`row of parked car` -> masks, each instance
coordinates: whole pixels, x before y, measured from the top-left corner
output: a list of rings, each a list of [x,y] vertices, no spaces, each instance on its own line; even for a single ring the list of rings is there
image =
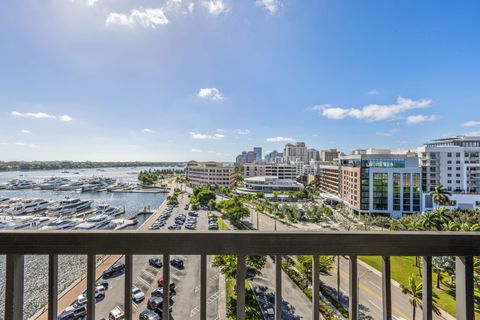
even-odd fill
[[[218,220],[217,216],[209,214],[208,219],[208,230],[218,230],[219,228],[218,224]]]
[[[147,303],[147,308],[140,313],[139,318],[141,320],[161,320],[163,311],[163,302],[166,295],[164,293],[165,289],[163,276],[157,279],[158,288],[151,292],[151,296]],[[176,283],[171,282],[168,289],[169,295],[169,312],[172,312],[174,301],[172,298],[176,295]],[[184,261],[177,257],[170,260],[170,265],[178,269],[184,269]],[[151,257],[149,260],[149,264],[157,268],[161,268],[163,266],[162,262],[159,258],[155,257]]]
[[[151,230],[157,230],[166,225],[167,222],[170,217],[173,210],[175,206],[171,205],[169,205],[162,213],[157,219],[149,228]]]

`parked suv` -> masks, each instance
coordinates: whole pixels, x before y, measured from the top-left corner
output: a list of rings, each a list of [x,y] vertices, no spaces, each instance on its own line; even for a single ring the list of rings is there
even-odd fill
[[[103,278],[109,278],[123,274],[125,271],[125,264],[121,263],[123,264],[116,264],[110,267],[106,270],[103,273]]]
[[[179,258],[175,258],[170,261],[170,263],[171,265],[178,269],[182,269],[184,268],[184,264],[183,260],[182,260]]]
[[[58,316],[58,320],[74,320],[81,319],[86,316],[87,313],[86,306],[78,306],[80,307],[69,306]]]

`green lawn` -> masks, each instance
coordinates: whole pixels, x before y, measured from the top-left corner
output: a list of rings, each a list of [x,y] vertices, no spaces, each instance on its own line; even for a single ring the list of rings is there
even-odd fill
[[[409,277],[413,274],[421,280],[421,274],[419,268],[415,266],[415,257],[391,257],[391,269],[392,279],[403,285],[407,285]],[[432,284],[434,292],[438,295],[439,298],[437,302],[438,307],[439,307],[450,314],[454,316],[456,308],[455,303],[455,294],[454,287],[452,287],[448,284],[449,280],[448,275],[444,275],[440,285],[441,289],[436,289],[437,277],[437,273],[432,273]],[[364,256],[359,258],[371,266],[380,271],[382,268],[381,257]],[[476,318],[480,316],[479,306],[477,304],[476,309]],[[480,293],[476,289],[475,293],[476,299],[480,299]],[[421,267],[421,260],[420,265]]]

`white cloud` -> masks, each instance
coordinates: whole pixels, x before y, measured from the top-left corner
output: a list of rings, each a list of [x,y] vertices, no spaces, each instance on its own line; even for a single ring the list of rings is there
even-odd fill
[[[12,116],[21,117],[29,117],[39,119],[51,119],[58,120],[66,122],[70,122],[74,119],[68,115],[63,115],[58,117],[54,115],[49,114],[42,112],[34,112],[36,113],[29,112],[25,113],[14,111],[12,111],[11,114]]]
[[[352,118],[362,120],[371,121],[390,120],[398,118],[403,113],[407,111],[417,109],[429,107],[432,103],[432,99],[424,99],[414,100],[402,97],[398,97],[396,103],[387,105],[375,104],[371,104],[364,106],[361,108],[347,108],[335,107],[329,104],[317,105],[311,108],[312,110],[320,112],[324,116],[330,119],[339,120],[346,118]]]
[[[376,132],[375,134],[379,136],[389,137],[393,136],[393,133],[389,132]]]
[[[220,140],[224,138],[225,137],[224,134],[218,133],[212,134],[214,135],[204,134],[195,132],[191,132],[189,133],[192,139],[199,140]]]
[[[58,118],[60,121],[69,122],[70,122],[74,119],[68,115],[63,115]]]
[[[32,144],[21,142],[14,142],[13,144],[17,146],[26,147],[34,148],[38,148],[38,146],[34,144]],[[5,145],[7,144],[9,143],[5,143]]]
[[[7,142],[0,142],[0,146],[1,145],[5,146],[3,145],[9,145],[9,143]]]
[[[195,4],[192,2],[188,4],[188,11],[191,13],[193,13]]]
[[[42,112],[30,113],[32,112],[23,113],[15,111],[13,111],[12,110],[11,115],[21,117],[31,117],[39,119],[56,119],[56,116],[52,115]]]
[[[207,8],[208,12],[213,15],[218,15],[224,12],[228,12],[229,9],[227,7],[223,1],[224,0],[209,0],[207,1],[203,1],[202,5]]]
[[[369,95],[378,95],[379,93],[379,91],[375,89],[373,89],[369,91],[366,93]]]
[[[434,115],[410,115],[409,117],[408,115],[406,122],[409,124],[417,124],[427,122],[435,121],[438,118]]]
[[[460,126],[465,127],[469,127],[480,126],[480,121],[468,121],[464,123]]]
[[[204,151],[203,150],[194,148],[192,148],[191,151],[192,152],[200,153]]]
[[[100,0],[70,0],[73,2],[80,2],[85,4],[89,6],[93,6]]]
[[[295,139],[291,137],[287,137],[278,136],[276,137],[267,138],[266,141],[268,142],[293,142],[297,141]]]
[[[257,5],[262,7],[266,10],[271,14],[273,14],[277,12],[283,5],[279,0],[257,0],[256,3]]]
[[[133,9],[130,14],[114,13],[113,12],[109,14],[104,24],[108,26],[112,25],[116,25],[127,26],[131,28],[138,26],[145,28],[150,28],[155,29],[159,25],[164,25],[170,23],[166,16],[162,8],[149,8],[142,11],[141,10]]]
[[[236,129],[235,128],[234,133],[241,135],[246,135],[250,134],[250,130],[248,129]]]
[[[197,96],[201,98],[208,99],[212,100],[217,101],[223,100],[224,98],[223,94],[216,88],[203,88],[198,91]]]
[[[148,128],[144,128],[143,131],[143,132],[148,133],[155,133],[157,132],[153,130]]]
[[[23,129],[22,128],[21,133],[26,134],[30,134],[31,132],[29,130]]]

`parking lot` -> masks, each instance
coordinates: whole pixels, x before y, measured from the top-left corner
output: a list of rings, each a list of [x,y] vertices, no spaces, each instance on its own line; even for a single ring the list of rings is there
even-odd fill
[[[200,319],[200,256],[171,255],[170,259],[179,258],[185,263],[183,269],[170,266],[171,281],[176,285],[175,294],[173,298],[172,319]],[[158,268],[149,264],[149,258],[156,257],[162,261],[162,255],[153,256],[133,256],[133,286],[141,290],[145,296],[144,301],[133,303],[134,319],[138,319],[138,315],[147,308],[147,303],[152,291],[158,288],[157,280],[162,276],[163,267]],[[124,274],[120,273],[116,276],[106,279],[108,287],[103,298],[96,303],[96,319],[108,319],[109,312],[118,306],[123,310]],[[164,224],[151,231],[156,232],[171,232],[168,227],[174,224],[177,217],[185,216],[185,222],[180,224],[180,230],[185,230],[189,232],[208,231],[208,211],[204,210],[195,211],[198,215],[195,227],[190,230],[185,228],[188,222],[189,214],[185,207],[189,200],[187,196],[179,197],[179,206],[172,209]],[[210,267],[212,257],[208,256],[207,281],[208,285],[207,292],[207,319],[218,319],[218,284],[219,274],[217,269]],[[116,264],[123,264],[123,256]],[[158,250],[161,251],[161,243]]]

